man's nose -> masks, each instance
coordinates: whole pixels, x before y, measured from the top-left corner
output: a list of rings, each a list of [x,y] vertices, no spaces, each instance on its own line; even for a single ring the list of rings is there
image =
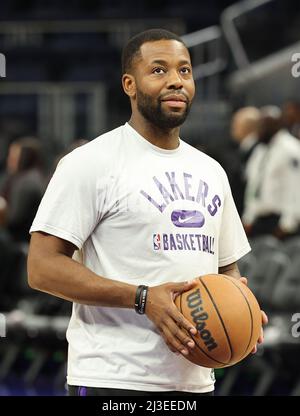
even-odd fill
[[[169,71],[168,76],[167,84],[167,88],[174,89],[178,89],[182,88],[182,80],[177,70],[171,70],[173,71]]]

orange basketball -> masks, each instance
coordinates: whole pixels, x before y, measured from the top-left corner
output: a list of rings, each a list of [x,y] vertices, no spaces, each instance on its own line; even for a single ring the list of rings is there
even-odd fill
[[[212,274],[199,277],[199,283],[192,289],[183,293],[176,298],[175,303],[184,316],[197,328],[198,332],[193,338],[196,345],[185,358],[198,365],[211,368],[218,368],[230,366],[237,363],[246,357],[251,351],[259,338],[262,325],[262,319],[259,305],[255,297],[249,288],[238,280],[228,276],[219,274]]]

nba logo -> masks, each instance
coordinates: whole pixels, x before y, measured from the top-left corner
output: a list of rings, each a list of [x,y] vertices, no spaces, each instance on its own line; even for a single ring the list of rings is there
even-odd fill
[[[161,241],[160,234],[154,234],[153,237],[153,242],[154,250],[160,250],[161,246],[160,239]]]

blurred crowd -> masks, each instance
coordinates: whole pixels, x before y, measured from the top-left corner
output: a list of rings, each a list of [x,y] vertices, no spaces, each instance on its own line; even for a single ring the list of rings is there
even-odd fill
[[[49,173],[45,167],[44,156],[41,141],[35,137],[22,137],[11,142],[8,148],[6,163],[4,171],[0,172],[0,236],[1,240],[5,239],[16,243],[27,244],[30,237],[28,232],[50,177],[61,157],[88,141],[84,139],[78,139],[64,152],[55,157]]]
[[[45,178],[43,174],[42,167],[41,146],[39,140],[33,137],[24,137],[11,143],[8,153],[6,163],[6,168],[0,178],[0,222],[2,235],[5,234],[10,236],[15,242],[25,242],[29,240],[28,230],[33,219],[44,191],[45,187]]]
[[[298,185],[300,181],[300,103],[293,101],[284,103],[282,108],[270,105],[261,108],[251,107],[240,108],[233,114],[231,122],[231,136],[237,145],[233,151],[237,162],[224,167],[227,171],[238,210],[241,216],[248,237],[256,237],[262,235],[272,235],[280,239],[286,239],[300,234],[300,195],[298,191]]]

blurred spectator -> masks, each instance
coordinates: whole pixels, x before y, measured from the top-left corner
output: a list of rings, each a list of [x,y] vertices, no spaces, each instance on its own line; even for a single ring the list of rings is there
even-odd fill
[[[239,213],[242,214],[244,207],[244,196],[246,184],[245,170],[248,160],[258,143],[258,138],[257,133],[260,117],[260,111],[254,107],[245,107],[239,109],[233,114],[231,122],[231,136],[238,146],[236,154],[237,162],[239,162],[234,165],[238,167],[234,173],[235,174],[228,177],[234,176],[234,178],[230,180],[233,194]]]
[[[299,139],[300,139],[300,102],[296,101],[287,101],[282,107],[282,118],[284,126],[285,126],[292,135]]]
[[[42,166],[41,147],[38,139],[30,137],[26,137],[15,141],[10,145],[6,163],[6,171],[0,179],[0,195],[2,198],[2,203],[0,207],[0,216],[2,223],[10,233],[15,241],[20,242],[27,242],[29,239],[28,231],[36,212],[45,188],[45,181],[42,172]]]
[[[299,233],[300,205],[298,188],[300,179],[300,142],[286,130],[282,128],[282,117],[280,108],[269,106],[261,109],[261,118],[258,131],[260,143],[255,149],[249,160],[246,173],[247,179],[247,184],[245,196],[245,210],[243,216],[245,228],[249,236],[255,236],[261,234],[273,234],[281,239]]]
[[[7,205],[6,200],[2,197],[0,195],[0,231],[5,224],[5,222],[7,214]]]
[[[244,107],[235,112],[232,118],[231,129],[231,135],[234,140],[239,144],[239,149],[243,165],[247,165],[246,164],[253,151],[258,143],[257,133],[260,117],[260,112],[257,108],[253,107]]]

